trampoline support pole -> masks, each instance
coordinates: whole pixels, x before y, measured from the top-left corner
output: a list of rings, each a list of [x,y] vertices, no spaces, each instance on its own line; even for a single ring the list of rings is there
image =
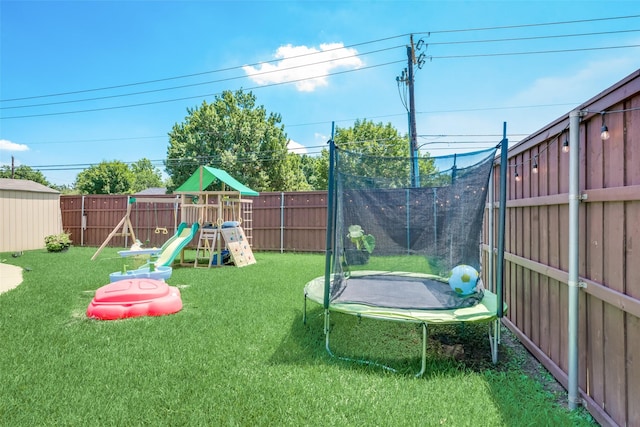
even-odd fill
[[[489,177],[488,192],[488,244],[488,251],[487,255],[488,271],[487,277],[490,291],[495,293],[496,289],[494,273],[495,266],[494,265],[495,258],[494,257],[494,185],[493,180],[495,168],[493,166]]]
[[[335,123],[332,123],[331,140],[330,139],[328,182],[327,213],[326,250],[325,248],[325,267],[324,308],[328,310],[329,306],[330,298],[331,272],[331,265],[335,248],[335,242],[333,237],[334,229],[335,199],[334,201],[335,183],[334,171],[335,165],[335,143],[333,139],[335,130]]]
[[[303,325],[306,325],[307,319],[307,295],[305,292],[304,296],[303,311]]]
[[[330,311],[327,309],[325,309],[324,323],[325,345],[327,352],[332,356],[334,355],[333,354],[330,349],[329,343],[330,325]]]
[[[426,370],[426,360],[427,340],[428,336],[427,331],[427,323],[423,322],[421,325],[423,334],[422,351],[421,370],[414,376],[417,377],[421,377],[424,373]]]
[[[360,359],[355,359],[348,357],[338,356],[333,353],[330,347],[330,310],[325,308],[324,315],[325,349],[330,356],[337,359],[349,362],[354,362],[362,364],[381,368],[391,372],[397,372],[397,370],[385,365],[371,361]],[[422,376],[426,370],[426,360],[428,332],[426,322],[421,322],[423,340],[422,341],[421,370],[413,377],[418,378]]]
[[[493,335],[492,332],[492,327],[490,323],[489,328],[489,336],[491,352],[492,360],[492,364],[497,364],[498,360],[498,353],[499,335],[500,321],[501,320],[497,319],[492,322],[493,324]]]
[[[508,154],[507,123],[503,122],[503,138],[500,144],[500,159],[499,194],[499,217],[498,230],[496,267],[495,272],[496,276],[497,315],[499,323],[504,315],[504,295],[503,291],[504,285],[504,260],[506,209],[506,194],[507,180]],[[499,326],[494,330],[496,346],[500,343],[500,328]]]

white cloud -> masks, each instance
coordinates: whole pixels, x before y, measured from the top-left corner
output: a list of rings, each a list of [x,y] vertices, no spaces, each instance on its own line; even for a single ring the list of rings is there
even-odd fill
[[[2,139],[0,139],[0,150],[7,151],[16,151],[14,152],[23,151],[28,151],[29,149],[28,145],[14,143],[8,140]]]
[[[328,74],[337,69],[356,69],[362,67],[364,63],[360,58],[356,57],[357,50],[352,48],[344,48],[342,43],[320,44],[319,49],[314,47],[285,45],[278,48],[273,58],[282,60],[272,63],[262,63],[255,67],[251,66],[242,67],[252,81],[258,84],[263,85],[293,81],[296,81],[295,86],[300,92],[311,92],[319,87],[328,85]]]
[[[307,148],[301,144],[293,140],[289,140],[287,144],[287,148],[289,152],[296,154],[307,154],[308,152]]]

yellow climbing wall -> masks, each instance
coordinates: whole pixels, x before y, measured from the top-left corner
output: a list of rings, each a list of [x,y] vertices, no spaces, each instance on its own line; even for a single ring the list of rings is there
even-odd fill
[[[241,267],[256,263],[253,253],[242,227],[237,227],[233,228],[225,228],[221,229],[221,232],[232,260],[237,267]]]

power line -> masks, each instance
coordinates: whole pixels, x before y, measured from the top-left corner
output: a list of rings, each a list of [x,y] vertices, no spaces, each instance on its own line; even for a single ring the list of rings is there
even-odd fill
[[[312,66],[378,53],[405,46],[399,45],[391,47],[332,59],[261,72],[250,74],[252,75],[237,76],[221,79],[156,89],[121,94],[71,100],[34,104],[0,107],[1,110],[38,107],[92,101],[125,97],[153,93],[199,86],[236,80]],[[519,41],[558,38],[591,36],[595,35],[616,34],[640,31],[639,29],[620,30],[614,31],[571,34],[526,37],[482,40],[473,40],[442,42],[429,42],[429,46],[440,45],[468,44],[477,43],[489,43],[511,41]],[[450,56],[429,56],[430,59],[439,59],[461,57],[507,55],[565,52],[575,50],[566,50],[562,51],[528,52]],[[314,54],[319,54],[333,50],[343,49],[347,47],[330,49],[324,51],[290,57],[285,59],[291,59]],[[5,102],[28,98],[15,98],[1,101]],[[29,98],[38,98],[58,95],[44,95]],[[609,48],[589,48],[576,50],[605,49]],[[242,67],[226,68],[225,70],[236,70]],[[271,61],[265,61],[260,64],[282,60],[278,59]],[[377,41],[367,42],[372,43]]]
[[[158,136],[151,136],[129,137],[110,138],[92,139],[78,140],[56,141],[46,141],[30,142],[27,144],[32,145],[57,144],[76,143],[108,142],[117,141],[127,141],[143,139],[152,139],[167,138],[167,135],[162,135]]]
[[[241,69],[246,66],[254,66],[281,61],[283,59],[274,59],[272,60],[262,61],[254,63],[201,72],[164,78],[144,81],[96,88],[65,92],[41,95],[4,99],[0,99],[0,102],[5,102],[22,100],[69,95],[83,93],[107,90],[148,84],[174,80],[230,71]],[[390,40],[407,36],[409,34],[402,34],[400,35],[383,38],[370,41],[357,43],[345,46],[328,49],[316,52],[312,52],[289,57],[286,59],[294,59],[314,55],[323,54],[332,51],[346,49],[369,44]]]
[[[0,117],[0,120],[39,117],[92,112],[137,107],[200,98],[215,96],[222,94],[218,93],[199,95],[156,101],[151,101],[140,103],[107,107],[102,107],[90,109],[48,113],[44,113],[25,115],[4,117]],[[612,49],[631,48],[635,48],[640,47],[640,45],[627,45],[625,46],[615,46],[587,48],[556,50],[500,53],[477,54],[429,56],[429,60],[438,59],[470,58],[479,57],[505,56],[538,54],[561,53]],[[344,74],[396,64],[405,62],[403,60],[399,60],[351,70],[345,70],[316,76],[297,79],[246,88],[246,90],[254,90],[321,78]]]
[[[156,160],[150,160],[153,166],[158,167],[194,165],[192,166],[198,166],[204,163],[213,166],[221,166],[223,162],[216,156],[212,156],[208,157],[198,156],[198,158],[175,158]],[[31,169],[38,170],[42,172],[65,171],[81,171],[100,164],[101,163],[72,164],[66,165],[62,164],[54,165],[40,165],[30,166]],[[249,155],[237,159],[238,162],[247,164],[252,163],[266,163],[282,159],[282,157],[264,156],[259,156],[252,160]],[[466,142],[443,142],[438,144],[456,144],[460,145],[477,144],[482,144],[484,145],[471,147],[475,149],[483,149],[495,146],[496,141],[482,141]],[[430,147],[424,151],[451,151],[453,147]],[[301,154],[312,156],[320,155],[323,149],[327,150],[326,146],[317,146],[324,148]],[[121,162],[130,165],[136,163],[136,161],[130,161],[128,162]],[[346,144],[348,145],[355,144],[356,142]],[[312,147],[304,147],[309,150]]]
[[[29,145],[44,144],[60,144],[65,143],[98,142],[121,141],[129,140],[159,138],[166,138],[166,135],[153,136],[129,137],[82,140],[60,141],[46,141],[30,142]],[[503,134],[419,134],[418,137],[423,139],[430,138],[449,138],[492,137],[500,138]],[[520,106],[500,107],[500,109],[531,108],[551,106],[576,105],[575,102],[570,104],[552,104],[540,105]],[[622,113],[630,111],[638,111],[640,108],[625,108],[627,109],[609,110],[602,112],[606,114]],[[522,133],[511,133],[506,136],[509,138],[524,137],[530,135]],[[324,124],[331,123],[331,120],[326,122],[318,122],[291,126],[300,126]],[[326,148],[326,145],[304,146],[304,149]],[[454,112],[477,111],[484,109],[472,109],[468,110],[447,110],[444,112]],[[433,144],[445,144],[454,143],[454,141],[433,141]],[[341,120],[333,120],[333,122],[339,122],[354,121],[357,119],[345,119]],[[378,116],[377,118],[397,116],[405,116],[405,114],[396,114],[388,116]],[[38,167],[59,166],[69,166],[67,165],[46,165]],[[159,160],[149,160],[152,162],[165,162],[161,159]],[[490,141],[475,141],[478,143]],[[435,113],[433,112],[423,113],[422,114]],[[135,163],[135,161],[123,163]],[[497,108],[486,108],[488,110]],[[471,141],[462,141],[466,143]],[[88,165],[86,164],[77,164],[80,165]],[[438,113],[442,111],[435,111]]]
[[[574,106],[579,103],[559,103],[555,104],[545,104],[517,106],[491,107],[484,107],[468,109],[461,109],[439,110],[416,112],[416,114],[424,115],[429,114],[456,113],[483,111],[503,110],[537,108],[553,107],[558,106]],[[127,141],[145,139],[153,139],[168,138],[168,135],[160,135],[156,136],[123,137],[115,138],[87,139],[60,141],[44,141],[28,142],[29,145],[62,144],[71,143],[91,143]],[[286,124],[286,128],[308,126],[329,125],[333,123],[354,122],[365,117],[368,120],[383,119],[395,117],[406,117],[406,113],[393,114],[373,116],[366,116],[358,118],[349,118],[294,124]],[[436,135],[417,135],[420,137],[461,137],[484,136],[502,136],[500,135],[465,135],[457,134],[443,135],[440,134]],[[529,134],[510,134],[513,136],[525,136]]]
[[[282,151],[274,150],[256,151],[239,153],[236,161],[246,163],[247,159],[252,161],[264,163],[282,159],[282,155],[292,152],[294,150],[287,149]],[[216,162],[220,157],[212,155],[210,156],[203,156],[161,159],[148,160],[153,166],[165,166],[173,164],[183,165],[188,164],[198,165],[203,162],[208,164],[215,163],[219,164],[222,162]],[[103,162],[97,163],[82,163],[62,164],[40,165],[30,166],[34,169],[49,171],[76,170],[82,170],[93,166],[97,166]],[[351,141],[341,144],[345,146],[358,146],[368,142],[374,141],[378,143],[398,139],[396,138],[380,138],[378,139],[368,139]],[[495,141],[463,141],[459,142],[449,141],[437,142],[433,144],[482,144],[495,145]],[[328,149],[327,144],[306,147],[300,148],[306,150],[312,150],[306,155],[319,154],[324,150]],[[441,135],[449,137],[479,136],[488,137],[494,136],[499,138],[503,135],[463,135]],[[450,150],[452,147],[430,147],[429,150]],[[138,160],[134,161],[118,161],[128,165],[136,164]],[[510,134],[511,137],[517,134]]]
[[[486,57],[507,56],[528,55],[541,54],[560,53],[579,52],[583,51],[606,50],[612,49],[635,48],[640,47],[640,43],[636,45],[615,46],[586,48],[581,48],[558,50],[535,51],[521,52],[492,53],[484,54],[474,54],[454,55],[432,56],[428,56],[429,60],[438,59],[452,59],[467,58]]]
[[[62,112],[44,113],[24,115],[4,117],[0,117],[0,120],[40,117],[112,110],[152,105],[220,95],[219,91],[218,93],[198,95],[157,101],[149,101],[140,103],[107,107],[102,107],[90,109],[68,111]],[[603,47],[583,48],[556,50],[500,53],[474,54],[432,56],[428,56],[429,60],[438,59],[453,59],[483,57],[508,56],[541,54],[560,53],[629,48],[639,48],[640,44],[636,45],[614,46]],[[246,90],[254,90],[321,78],[360,71],[404,62],[403,60],[399,60],[351,70],[345,70],[332,73],[327,73],[322,75],[291,80],[246,88]]]
[[[79,110],[61,112],[45,113],[4,117],[0,117],[0,120],[40,117],[62,115],[102,111],[119,109],[153,105],[199,98],[203,98],[220,95],[221,91],[216,93],[192,96],[156,101],[151,101],[140,103],[116,106]],[[393,65],[405,61],[402,60],[398,61],[393,61],[376,65],[351,70],[347,70],[316,76],[263,85],[246,88],[243,90],[254,90],[283,85],[332,76],[381,67],[389,65]]]
[[[505,110],[518,109],[541,108],[563,106],[575,106],[579,103],[555,103],[553,104],[545,104],[512,106],[492,107],[467,108],[463,109],[436,110],[418,112],[415,114],[437,114],[448,113],[467,112],[484,111]]]
[[[504,42],[521,41],[538,40],[558,38],[581,37],[599,35],[616,34],[636,32],[640,32],[640,29],[632,29],[628,30],[621,30],[601,32],[582,33],[574,34],[551,35],[543,36],[520,37],[512,38],[476,40],[470,40],[442,42],[432,42],[426,43],[430,46],[439,45],[471,44],[476,43],[489,43]]]
[[[453,137],[495,137],[502,138],[503,134],[421,134],[417,137],[428,138],[440,138],[444,137],[448,138]],[[519,136],[524,137],[530,134],[508,134],[507,137],[514,137]],[[439,143],[438,141],[433,143]]]
[[[414,34],[422,34],[427,35],[449,33],[467,32],[478,31],[487,31],[509,29],[547,26],[573,24],[582,23],[588,23],[602,21],[612,20],[631,19],[640,17],[640,15],[627,15],[629,16],[608,17],[566,21],[559,21],[543,23],[519,24],[515,25],[503,26],[485,27],[461,29],[440,30],[417,33]]]
[[[201,72],[181,75],[130,83],[81,90],[14,98],[0,99],[0,102],[6,102],[60,96],[122,88],[195,77],[205,75],[237,70],[247,66],[254,66],[281,61],[280,58],[271,60]],[[580,20],[525,24],[506,26],[486,27],[462,29],[442,30],[414,33],[424,35],[491,30],[525,28],[542,26],[561,25],[602,21],[638,18],[640,15],[625,16]],[[428,43],[432,45],[440,44],[479,43],[535,39],[540,38],[568,37],[609,34],[637,31],[639,30],[619,30],[620,31],[550,36],[542,36],[526,38],[483,40],[451,42],[440,42]],[[286,59],[292,59],[321,54],[332,51],[345,49],[406,37],[409,33],[397,35],[348,45],[315,52],[311,52],[293,56]],[[193,85],[184,85],[176,88],[188,87]],[[158,90],[169,90],[172,88],[166,88]]]
[[[391,47],[338,58],[293,66],[284,68],[255,73],[249,75],[229,77],[227,78],[202,82],[164,88],[113,95],[72,100],[51,102],[35,104],[12,106],[0,107],[0,110],[17,109],[66,104],[100,100],[118,98],[173,90],[224,82],[242,79],[251,78],[258,76],[286,71],[328,63],[340,61],[345,59],[354,58],[395,49],[405,46],[401,45]]]

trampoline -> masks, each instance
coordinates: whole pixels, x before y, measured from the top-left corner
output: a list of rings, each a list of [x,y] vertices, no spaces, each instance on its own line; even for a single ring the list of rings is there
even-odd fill
[[[493,232],[489,242],[482,242],[481,234],[485,208],[493,209],[493,204],[486,204],[497,149],[508,142],[504,137],[501,144],[488,150],[440,157],[425,156],[416,158],[378,157],[343,149],[330,142],[329,188],[325,274],[308,282],[304,289],[304,322],[306,322],[307,299],[323,306],[325,345],[330,356],[353,360],[335,355],[330,346],[330,329],[336,326],[330,323],[331,311],[381,320],[417,323],[422,327],[422,364],[417,376],[421,376],[426,370],[426,354],[429,324],[448,324],[468,322],[484,322],[488,324],[492,362],[498,362],[499,320],[506,309],[502,293],[502,274],[494,274],[494,270],[502,271],[504,247],[504,184],[507,170],[501,167],[498,243],[495,259],[498,265],[494,268],[492,256],[488,268],[481,265],[481,243],[488,244],[493,254]],[[449,278],[455,266],[470,266],[481,274],[474,289],[464,294],[449,284]],[[485,289],[483,277],[490,285]],[[373,361],[363,361],[368,364],[379,365]]]

